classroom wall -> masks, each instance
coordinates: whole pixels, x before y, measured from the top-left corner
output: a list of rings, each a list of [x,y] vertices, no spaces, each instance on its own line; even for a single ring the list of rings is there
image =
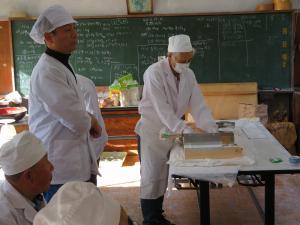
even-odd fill
[[[126,15],[127,13],[126,0],[41,0],[0,0],[0,18],[4,18],[25,12],[31,16],[38,16],[44,9],[53,4],[58,3],[64,6],[75,16],[89,16],[112,15]],[[263,3],[268,3],[272,0],[153,0],[154,8],[154,13],[181,13],[204,12],[223,12],[246,11],[250,11],[255,10],[256,4]],[[298,8],[300,0],[292,0],[294,8]]]

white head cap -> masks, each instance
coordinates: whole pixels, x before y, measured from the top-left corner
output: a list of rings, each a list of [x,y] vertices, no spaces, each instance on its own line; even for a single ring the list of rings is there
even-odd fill
[[[194,51],[194,50],[191,44],[190,38],[188,35],[180,34],[178,35],[177,35],[169,37],[168,52],[190,52]]]
[[[0,148],[0,165],[6,175],[13,175],[22,172],[31,167],[41,160],[46,154],[46,151],[41,141],[38,139],[31,133],[27,131],[22,132],[16,135],[9,141],[3,144]]]
[[[60,5],[53,5],[45,10],[38,18],[34,24],[30,33],[30,37],[36,42],[40,44],[44,44],[44,36],[45,32],[50,32],[56,29],[57,28],[68,24],[77,23],[72,17],[71,14],[66,11],[65,8]]]
[[[63,185],[53,197],[46,207],[39,211],[35,216],[33,224],[38,225],[50,224],[53,225],[80,225],[84,224],[93,225],[119,225],[120,219],[120,204],[102,193],[100,191],[94,184],[87,182],[80,182],[77,181],[73,182],[69,182]]]

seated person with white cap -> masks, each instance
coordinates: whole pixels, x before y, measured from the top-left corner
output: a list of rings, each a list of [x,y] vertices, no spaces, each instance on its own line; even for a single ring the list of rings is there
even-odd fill
[[[105,225],[137,225],[137,223],[132,221],[128,216],[120,204],[103,193],[93,184],[84,182],[72,181],[63,185],[53,197],[46,207],[39,211],[35,217],[33,224],[36,225]]]
[[[43,197],[41,194],[48,189],[51,181],[53,168],[52,164],[48,161],[46,152],[42,142],[31,133],[27,131],[25,131],[16,135],[9,141],[3,144],[0,148],[0,163],[5,175],[5,181],[0,186],[0,225],[32,225],[34,217],[39,209],[45,205]]]
[[[144,219],[143,225],[171,225],[172,223],[165,218],[163,214],[163,204],[164,196],[167,186],[169,168],[167,162],[169,157],[170,151],[174,145],[174,140],[160,140],[159,133],[163,130],[179,134],[183,132],[192,132],[192,128],[182,119],[186,112],[190,111],[196,123],[196,127],[208,132],[217,132],[217,127],[210,111],[206,105],[193,71],[189,67],[194,55],[195,51],[192,46],[190,38],[188,35],[181,34],[169,37],[168,54],[167,58],[153,64],[145,71],[143,93],[139,106],[139,111],[141,117],[136,126],[135,131],[140,137],[141,179],[140,191],[141,199],[141,206]]]

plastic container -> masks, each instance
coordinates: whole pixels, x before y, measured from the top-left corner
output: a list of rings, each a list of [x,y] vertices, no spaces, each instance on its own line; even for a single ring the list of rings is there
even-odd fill
[[[139,91],[138,87],[132,87],[132,88],[125,90],[120,91],[120,103],[121,107],[133,106],[137,106],[139,102]]]

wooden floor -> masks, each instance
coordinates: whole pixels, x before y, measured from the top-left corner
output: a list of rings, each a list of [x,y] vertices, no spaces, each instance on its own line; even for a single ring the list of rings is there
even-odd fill
[[[251,198],[247,188],[243,186],[235,185],[232,188],[226,187],[215,189],[210,189],[211,219],[211,225],[263,225],[263,221],[258,212]],[[133,219],[141,224],[142,220],[139,199],[139,168],[138,156],[132,151],[127,157],[122,167],[105,165],[100,171],[104,177],[98,180],[102,190],[103,191],[110,194],[113,198],[119,201]],[[300,225],[300,175],[276,175],[276,220],[276,225]],[[199,211],[197,203],[197,196],[195,190],[183,190],[185,191],[172,190],[169,197],[165,197],[165,213],[168,218],[177,225],[199,225]],[[264,199],[264,190],[261,186],[253,189],[261,205],[263,205]]]

